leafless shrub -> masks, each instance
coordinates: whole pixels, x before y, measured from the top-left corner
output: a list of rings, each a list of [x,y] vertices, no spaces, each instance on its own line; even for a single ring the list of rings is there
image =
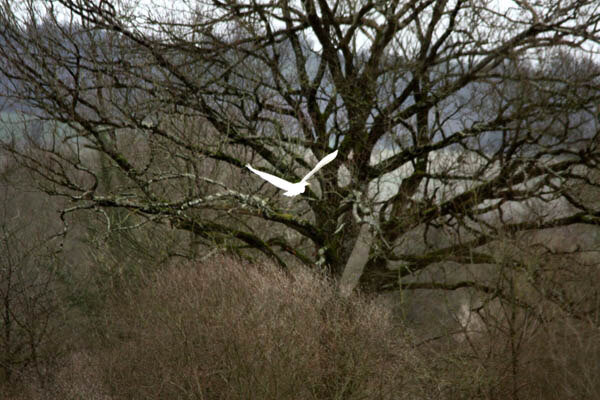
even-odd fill
[[[50,240],[52,231],[51,224],[36,224],[31,216],[36,215],[40,222],[48,222],[47,215],[43,210],[44,203],[39,195],[17,190],[10,183],[10,179],[20,175],[8,165],[0,173],[0,391],[7,391],[11,385],[25,381],[35,381],[42,385],[52,378],[52,372],[65,348],[65,343],[61,341],[61,335],[67,327],[64,317],[64,304],[59,293],[60,288],[61,262],[56,245]]]
[[[562,399],[566,398],[587,399],[595,399],[600,397],[600,335],[597,328],[598,322],[594,325],[565,319],[556,321],[546,334],[537,341],[536,351],[537,359],[530,372],[530,379],[536,384],[540,399]]]
[[[259,268],[234,262],[226,258],[219,258],[202,265],[185,264],[176,266],[161,274],[149,274],[142,286],[129,290],[123,305],[120,298],[106,318],[104,336],[107,351],[100,354],[106,383],[118,398],[263,398],[267,399],[303,398],[409,398],[417,392],[422,393],[423,387],[414,384],[422,375],[411,375],[420,365],[405,335],[391,323],[389,311],[365,299],[342,299],[328,281],[303,270],[295,271],[291,277],[272,267]]]

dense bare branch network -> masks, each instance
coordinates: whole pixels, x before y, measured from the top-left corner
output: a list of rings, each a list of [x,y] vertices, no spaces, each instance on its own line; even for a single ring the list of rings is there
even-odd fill
[[[161,3],[133,8],[125,2],[59,1],[47,3],[3,1],[0,22],[0,71],[7,109],[24,111],[13,141],[3,137],[3,146],[39,176],[41,186],[50,194],[67,197],[77,204],[69,210],[123,208],[133,213],[132,226],[146,219],[194,232],[204,244],[223,246],[240,253],[255,248],[286,266],[292,257],[308,265],[327,265],[334,276],[340,277],[365,223],[373,234],[361,281],[364,288],[377,291],[400,287],[399,280],[447,259],[464,264],[495,263],[493,244],[502,234],[516,238],[527,232],[575,224],[600,224],[600,208],[586,194],[598,187],[598,137],[600,6],[597,1],[515,2],[506,10],[487,0],[335,1],[181,1],[170,7]],[[291,201],[242,171],[246,162],[290,181],[297,181],[331,149],[339,149],[339,157],[318,173],[304,195]],[[32,134],[41,120],[44,132],[23,145],[23,126]]]

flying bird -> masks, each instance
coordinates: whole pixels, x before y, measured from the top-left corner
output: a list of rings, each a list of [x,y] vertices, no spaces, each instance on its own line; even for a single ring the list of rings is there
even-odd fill
[[[245,165],[248,169],[270,183],[279,188],[286,191],[283,195],[292,197],[304,192],[307,185],[309,185],[308,180],[318,171],[327,164],[334,160],[338,154],[338,150],[337,150],[321,159],[317,164],[300,182],[294,183],[285,180],[270,174],[255,169],[249,164]]]

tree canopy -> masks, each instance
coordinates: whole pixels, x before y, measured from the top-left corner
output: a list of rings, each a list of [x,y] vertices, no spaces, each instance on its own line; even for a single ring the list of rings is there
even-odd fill
[[[595,0],[515,1],[502,8],[493,0],[185,1],[132,6],[124,1],[60,0],[49,2],[3,0],[0,15],[0,71],[4,96],[27,106],[37,117],[66,125],[36,143],[34,153],[6,140],[2,145],[39,176],[44,191],[74,201],[65,214],[81,210],[124,209],[130,213],[115,228],[136,227],[148,223],[165,223],[191,232],[206,246],[219,246],[243,254],[257,249],[285,267],[293,260],[325,269],[340,278],[359,242],[369,250],[361,259],[361,287],[372,292],[411,286],[399,279],[443,261],[471,264],[496,262],[488,247],[498,236],[579,223],[600,225],[600,209],[581,196],[581,186],[598,187],[600,72],[597,59],[600,36],[600,4]],[[290,199],[243,170],[246,163],[290,181],[299,181],[320,158],[337,148],[339,156],[314,176],[304,195]],[[457,284],[488,292],[490,288],[467,281]],[[456,288],[440,282],[429,287]]]

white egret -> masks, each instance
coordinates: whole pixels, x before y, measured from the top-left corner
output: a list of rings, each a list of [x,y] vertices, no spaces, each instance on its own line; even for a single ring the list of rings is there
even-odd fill
[[[337,150],[321,159],[317,164],[300,182],[294,183],[285,180],[265,172],[254,169],[250,164],[245,165],[248,169],[270,183],[279,188],[286,191],[284,195],[292,197],[304,192],[307,185],[309,185],[308,181],[316,172],[336,158],[338,152]]]

